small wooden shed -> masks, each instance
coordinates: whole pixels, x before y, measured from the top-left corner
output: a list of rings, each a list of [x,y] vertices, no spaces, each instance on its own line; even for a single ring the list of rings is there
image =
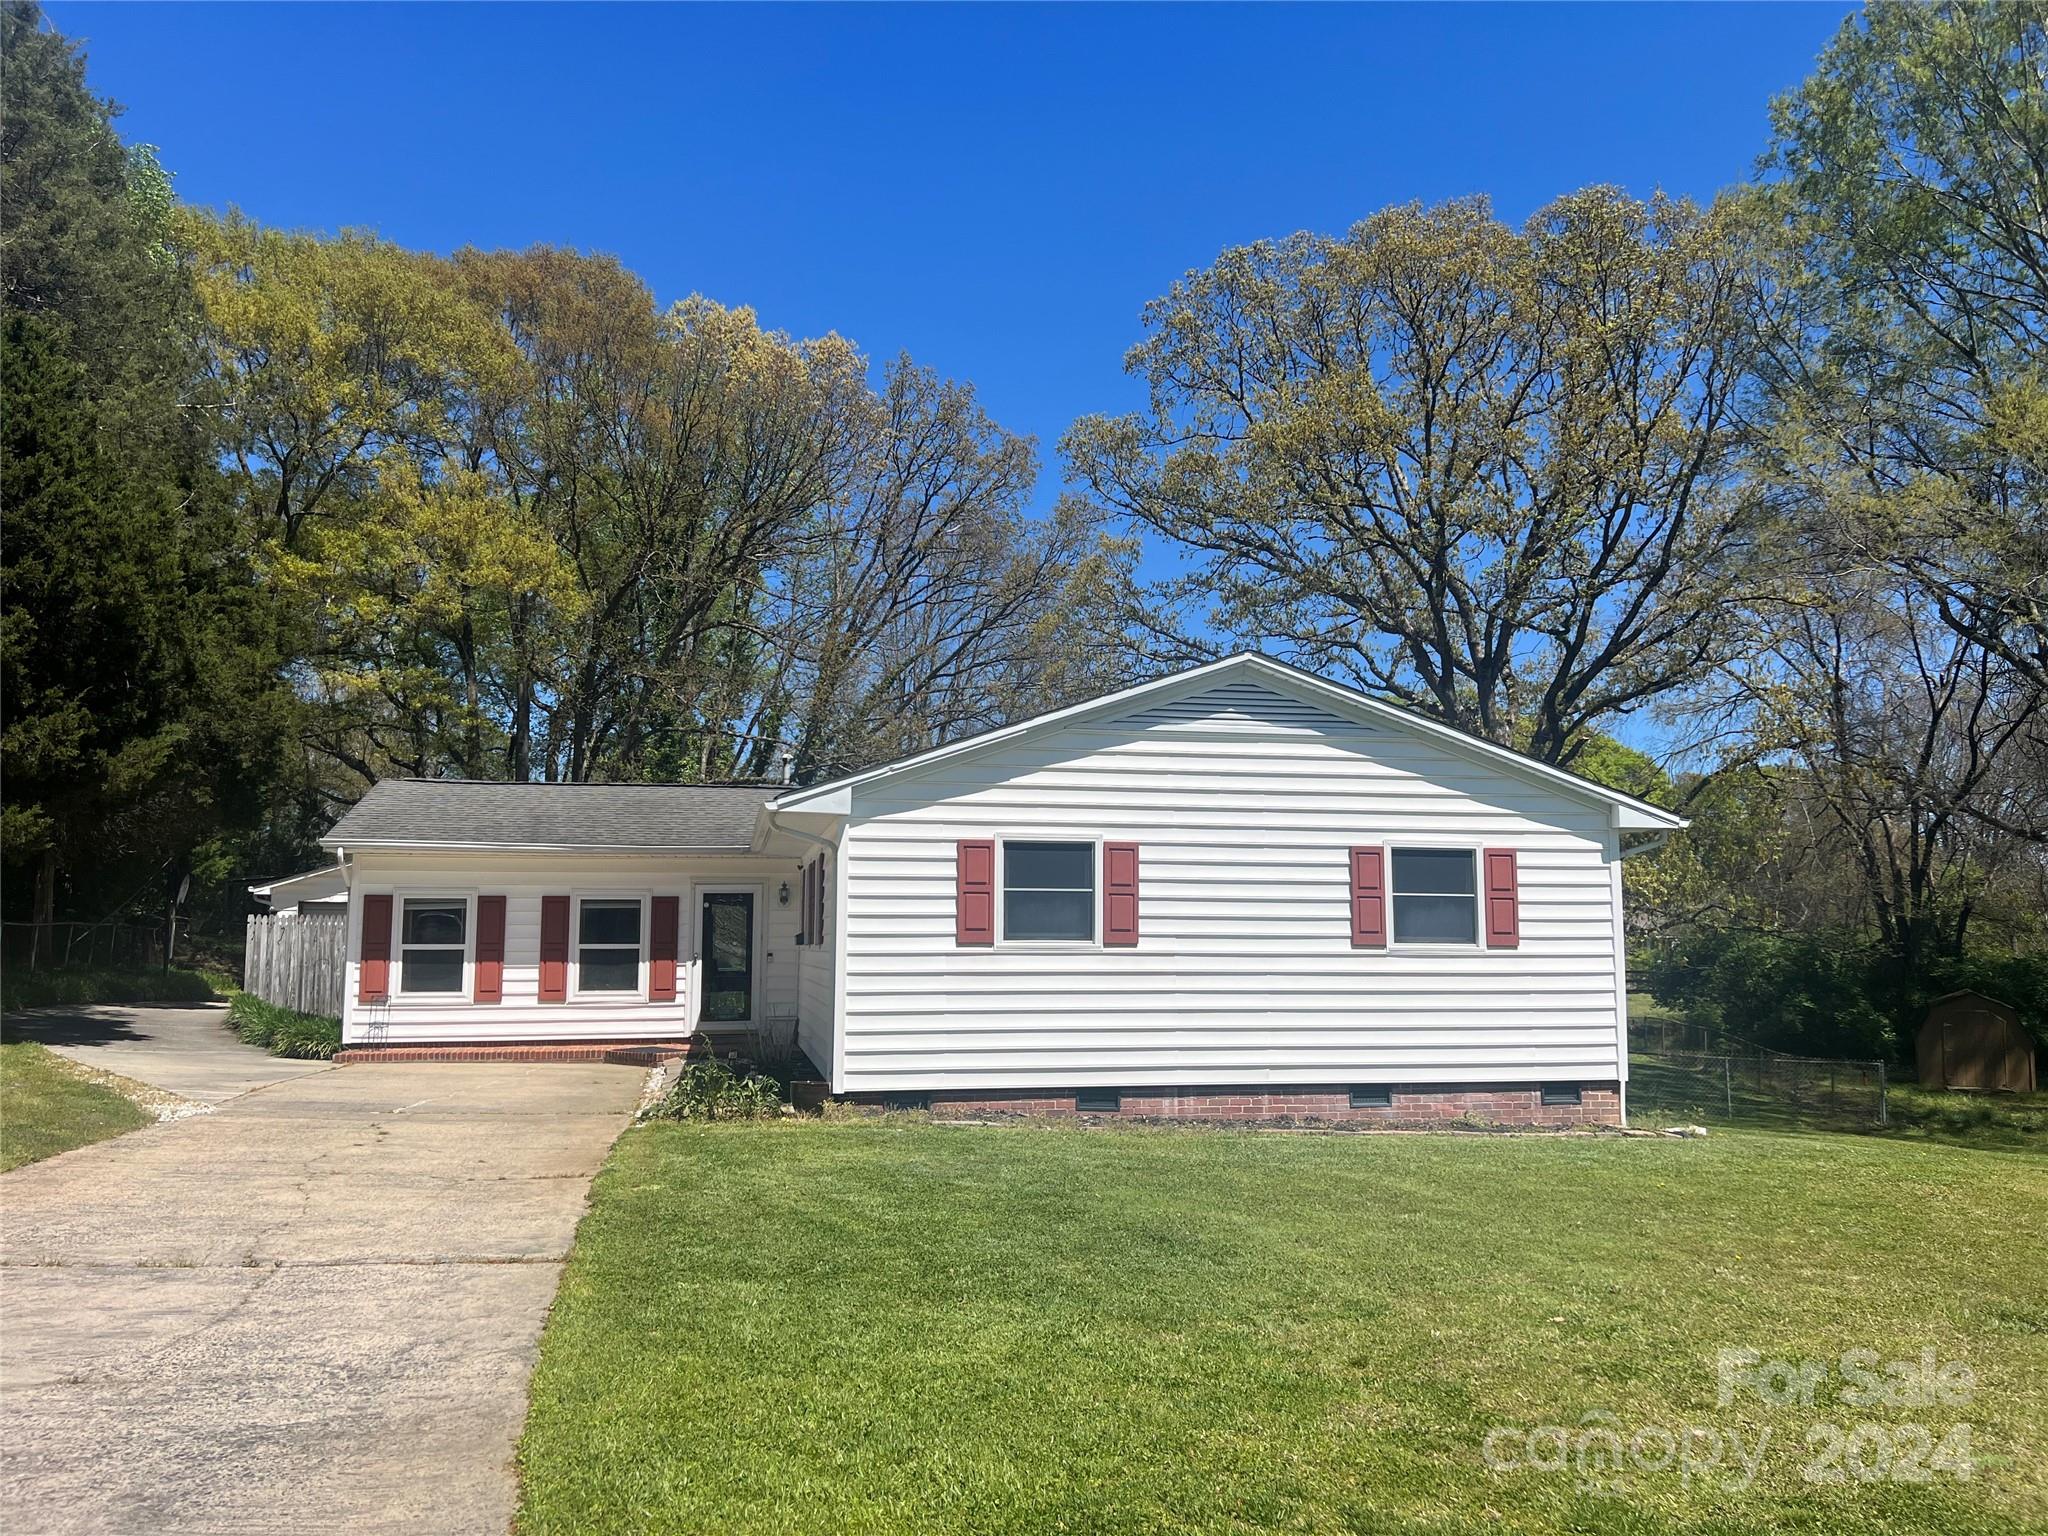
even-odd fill
[[[2016,1008],[1972,990],[1961,990],[1933,1000],[1915,1043],[1920,1085],[1970,1091],[2034,1092],[2036,1087],[2035,1044],[2030,1034],[2020,1023]]]

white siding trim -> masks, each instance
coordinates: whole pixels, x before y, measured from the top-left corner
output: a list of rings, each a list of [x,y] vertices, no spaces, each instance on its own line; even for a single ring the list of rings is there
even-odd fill
[[[1628,997],[1623,865],[1620,847],[1620,833],[1614,832],[1609,838],[1606,852],[1610,875],[1615,981],[1617,1086],[1620,1120],[1623,1125],[1627,1125],[1627,1087],[1629,1075],[1628,1030]]]

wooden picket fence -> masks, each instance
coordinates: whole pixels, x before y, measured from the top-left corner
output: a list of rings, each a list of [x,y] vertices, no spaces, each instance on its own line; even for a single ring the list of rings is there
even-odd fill
[[[252,915],[247,920],[243,988],[267,1002],[303,1013],[339,1017],[344,996],[347,917],[345,913],[282,912]]]

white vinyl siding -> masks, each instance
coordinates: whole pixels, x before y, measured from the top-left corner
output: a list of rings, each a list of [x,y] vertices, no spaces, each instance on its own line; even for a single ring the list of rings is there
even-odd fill
[[[1626,1075],[1619,1047],[1615,839],[1606,805],[1478,760],[1394,726],[1366,726],[1261,684],[1231,683],[1156,702],[1113,721],[1080,723],[857,786],[845,832],[843,1062],[833,1085],[840,1092],[1012,1087],[1612,1080]],[[1134,948],[1028,944],[964,950],[955,943],[955,844],[970,839],[1131,841],[1141,846],[1141,942]],[[1358,847],[1513,847],[1519,856],[1521,944],[1515,950],[1429,943],[1360,951],[1350,945],[1348,851]]]
[[[756,905],[757,920],[766,924],[757,992],[764,1019],[786,1018],[798,1007],[796,934],[801,904],[779,905],[773,892],[794,870],[795,858],[584,856],[553,854],[466,854],[367,850],[356,855],[352,869],[344,1023],[346,1044],[681,1039],[691,1029],[698,925],[694,888],[760,882],[767,897]],[[464,891],[470,898],[468,940],[474,945],[474,896],[499,893],[507,898],[502,1003],[474,1004],[467,976],[462,993],[423,997],[397,994],[385,1005],[357,1002],[362,897],[371,893],[392,893],[398,910],[407,895],[446,895]],[[632,897],[642,900],[640,989],[633,993],[582,993],[577,990],[577,901]],[[655,895],[679,896],[681,916],[678,999],[672,1003],[646,1000],[648,900]],[[571,896],[570,1001],[543,1004],[538,997],[541,901],[544,895]]]

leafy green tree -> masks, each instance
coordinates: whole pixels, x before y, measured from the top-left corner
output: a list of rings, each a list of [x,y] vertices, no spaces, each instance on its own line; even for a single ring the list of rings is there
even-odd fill
[[[5,758],[5,861],[34,879],[9,883],[44,921],[63,903],[97,914],[221,828],[253,816],[278,765],[278,722],[291,705],[277,683],[272,612],[233,545],[203,415],[186,409],[195,363],[186,341],[190,298],[165,244],[165,182],[151,155],[127,153],[111,127],[112,109],[86,89],[83,59],[26,4],[10,4],[1,15],[8,107],[0,139],[0,230],[5,230],[0,335],[0,500],[8,512],[0,549],[0,758]]]
[[[1697,679],[1743,640],[1740,598],[1760,509],[1741,475],[1739,417],[1762,278],[1747,214],[1738,206],[1636,201],[1599,187],[1559,200],[1513,231],[1481,199],[1380,211],[1339,239],[1306,234],[1229,251],[1146,309],[1147,336],[1128,360],[1152,391],[1147,414],[1080,421],[1064,444],[1075,476],[1106,506],[1172,543],[1188,571],[1151,594],[1169,644],[1181,614],[1238,641],[1279,641],[1295,658],[1502,742],[1521,740],[1542,760],[1569,764],[1592,729]]]
[[[1849,562],[1886,561],[1908,576],[1949,625],[2048,687],[2048,219],[2048,9],[2037,3],[1913,3],[1877,0],[1844,24],[1807,83],[1777,103],[1766,199],[1800,258],[1771,329],[1778,475],[1810,515],[1810,531]]]

